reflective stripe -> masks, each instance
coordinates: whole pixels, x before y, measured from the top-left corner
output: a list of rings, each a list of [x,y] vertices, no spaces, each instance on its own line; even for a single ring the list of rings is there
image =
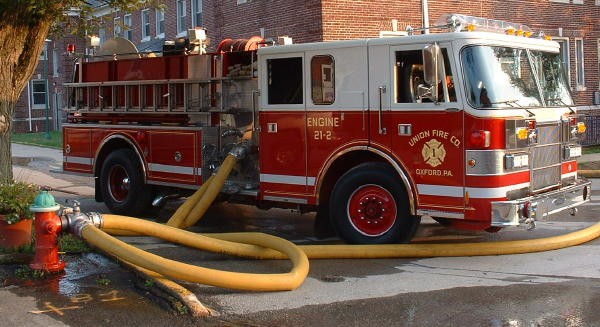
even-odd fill
[[[267,201],[283,202],[292,203],[302,204],[306,204],[309,202],[305,199],[301,199],[285,197],[268,196],[264,196],[264,198],[263,199]]]
[[[443,186],[439,185],[417,184],[418,193],[421,195],[446,196],[451,197],[463,197],[463,187]]]
[[[260,182],[273,183],[283,184],[298,185],[302,185],[315,186],[316,177],[298,176],[284,175],[264,174],[260,174]]]
[[[93,163],[93,158],[84,157],[64,156],[62,160],[66,163],[83,164],[88,165],[92,165]]]
[[[523,183],[509,186],[493,188],[482,188],[466,187],[468,188],[449,186],[422,184],[418,184],[417,188],[420,195],[442,196],[451,197],[464,197],[464,191],[469,192],[469,197],[472,198],[482,199],[491,198],[501,198],[506,197],[507,192],[527,187],[529,187],[530,183]]]
[[[173,173],[181,174],[194,175],[197,168],[198,172],[198,175],[201,175],[201,169],[199,168],[179,166],[148,163],[149,172],[150,171],[154,172]]]

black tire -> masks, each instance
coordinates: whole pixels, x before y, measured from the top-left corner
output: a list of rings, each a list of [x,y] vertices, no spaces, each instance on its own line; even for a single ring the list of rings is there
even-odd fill
[[[331,196],[330,209],[332,224],[340,237],[346,242],[354,244],[371,244],[404,243],[409,242],[416,232],[420,222],[420,217],[410,215],[408,198],[406,190],[393,169],[384,163],[373,162],[362,164],[353,168],[343,175],[334,186]]]
[[[105,204],[112,213],[133,216],[138,216],[151,207],[152,193],[152,188],[144,183],[144,177],[141,165],[134,151],[127,149],[120,149],[109,154],[102,166],[100,177],[100,187],[103,198]]]

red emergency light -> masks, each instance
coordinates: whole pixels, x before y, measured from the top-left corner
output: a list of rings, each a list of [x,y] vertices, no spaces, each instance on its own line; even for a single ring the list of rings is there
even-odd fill
[[[76,49],[76,48],[75,44],[67,44],[67,52],[71,54],[75,53]]]

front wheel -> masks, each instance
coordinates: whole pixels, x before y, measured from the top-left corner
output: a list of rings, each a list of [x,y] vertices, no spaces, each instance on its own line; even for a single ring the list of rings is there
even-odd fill
[[[134,216],[141,214],[149,207],[152,197],[152,189],[144,183],[144,177],[141,165],[135,153],[129,149],[120,149],[113,152],[107,157],[102,166],[100,177],[100,187],[105,204],[112,213]]]
[[[343,175],[333,188],[330,204],[330,208],[332,223],[341,238],[350,243],[377,244],[409,242],[415,234],[421,218],[410,215],[407,193],[403,185],[399,180],[395,171],[383,163],[365,163],[353,168]]]

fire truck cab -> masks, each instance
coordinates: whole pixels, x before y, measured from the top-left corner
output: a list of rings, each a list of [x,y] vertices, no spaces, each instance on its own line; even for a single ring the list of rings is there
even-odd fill
[[[228,201],[317,212],[317,221],[330,223],[344,240],[351,243],[386,243],[411,241],[422,216],[429,216],[444,224],[459,228],[494,231],[507,226],[533,225],[536,220],[569,208],[574,215],[576,206],[590,200],[590,183],[578,177],[576,158],[582,154],[579,142],[586,129],[582,117],[576,114],[556,42],[532,37],[531,31],[523,26],[451,14],[440,24],[450,32],[373,39],[267,46],[261,41],[224,40],[214,54],[190,54],[79,63],[77,80],[71,84],[70,123],[64,126],[64,170],[93,174],[97,179],[97,198],[115,212],[135,214],[148,208],[153,198],[198,188],[214,171],[227,153],[235,146],[244,145],[250,154],[239,162],[222,191]]]

